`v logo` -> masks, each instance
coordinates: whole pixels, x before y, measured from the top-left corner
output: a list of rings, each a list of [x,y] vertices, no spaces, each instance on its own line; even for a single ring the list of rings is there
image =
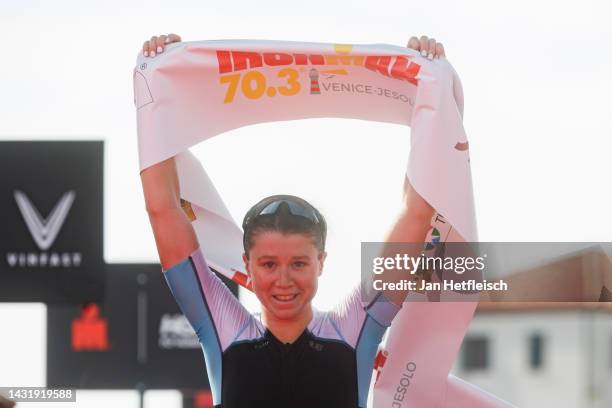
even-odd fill
[[[21,191],[15,189],[14,196],[17,204],[32,236],[39,248],[44,251],[48,249],[54,242],[64,222],[74,200],[76,193],[72,190],[65,193],[49,214],[46,219],[43,219],[38,211],[25,194]]]

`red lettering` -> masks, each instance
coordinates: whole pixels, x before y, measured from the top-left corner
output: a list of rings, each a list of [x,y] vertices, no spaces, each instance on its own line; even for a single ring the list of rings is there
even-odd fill
[[[263,63],[261,54],[254,52],[249,52],[233,51],[232,56],[234,65],[233,70],[236,71],[244,70],[250,68],[255,68],[262,67]]]
[[[403,56],[397,56],[396,62],[394,64],[391,70],[391,75],[392,77],[405,80],[415,85],[419,84],[416,79],[415,79],[420,70],[421,66],[415,63],[410,61],[407,57]]]
[[[274,66],[289,65],[293,62],[293,58],[291,54],[277,53],[264,53],[263,58],[266,65]]]
[[[221,74],[231,72],[233,71],[230,53],[229,51],[223,51],[217,50],[216,52],[219,65],[219,73]]]
[[[313,55],[299,54],[294,54],[295,64],[298,65],[308,65],[310,62],[310,65],[325,65],[325,59],[323,55],[319,55],[315,54]]]
[[[263,67],[264,63],[269,66],[304,65],[352,65],[361,65],[370,70],[389,77],[407,81],[418,86],[416,77],[420,71],[421,66],[405,56],[391,56],[387,55],[366,56],[363,63],[364,56],[341,55],[299,54],[275,53],[263,53],[240,51],[230,51],[216,50],[220,74],[243,70]],[[391,66],[393,57],[396,59]]]
[[[365,66],[366,68],[376,72],[378,72],[386,76],[390,76],[388,70],[391,60],[391,56],[368,56],[366,59]]]

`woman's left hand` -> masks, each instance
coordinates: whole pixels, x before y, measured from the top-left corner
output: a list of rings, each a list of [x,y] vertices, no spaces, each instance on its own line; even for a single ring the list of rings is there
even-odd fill
[[[442,43],[437,43],[434,38],[429,38],[426,36],[421,36],[420,39],[413,35],[408,42],[407,47],[420,51],[422,56],[426,57],[430,60],[437,58],[445,57],[444,47],[443,47]]]

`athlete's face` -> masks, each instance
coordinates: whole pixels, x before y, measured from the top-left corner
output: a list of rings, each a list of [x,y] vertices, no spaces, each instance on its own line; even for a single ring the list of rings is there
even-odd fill
[[[243,256],[247,272],[251,279],[254,292],[264,307],[266,312],[271,313],[276,319],[285,320],[292,320],[300,318],[311,312],[310,303],[316,292],[318,283],[318,278],[321,274],[326,253],[320,253],[309,236],[302,234],[290,234],[284,235],[277,231],[268,231],[257,234],[254,239],[254,243],[250,250],[249,259]]]

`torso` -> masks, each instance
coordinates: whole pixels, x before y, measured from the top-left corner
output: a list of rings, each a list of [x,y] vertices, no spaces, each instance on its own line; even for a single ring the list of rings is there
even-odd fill
[[[313,317],[302,334],[290,346],[280,342],[263,324],[259,314],[250,314],[224,284],[209,268],[199,248],[187,258],[165,272],[165,276],[171,290],[181,309],[194,329],[202,346],[215,407],[232,408],[328,408],[350,408],[365,407],[376,353],[385,331],[400,307],[378,298],[369,303],[363,302],[358,284],[334,309],[324,312],[313,309]]]
[[[223,407],[293,407],[297,408],[316,407],[358,408],[357,370],[354,350],[347,344],[341,341],[317,338],[307,328],[292,344],[281,343],[268,329],[262,338],[251,341],[238,342],[232,345],[223,353],[222,390]]]

